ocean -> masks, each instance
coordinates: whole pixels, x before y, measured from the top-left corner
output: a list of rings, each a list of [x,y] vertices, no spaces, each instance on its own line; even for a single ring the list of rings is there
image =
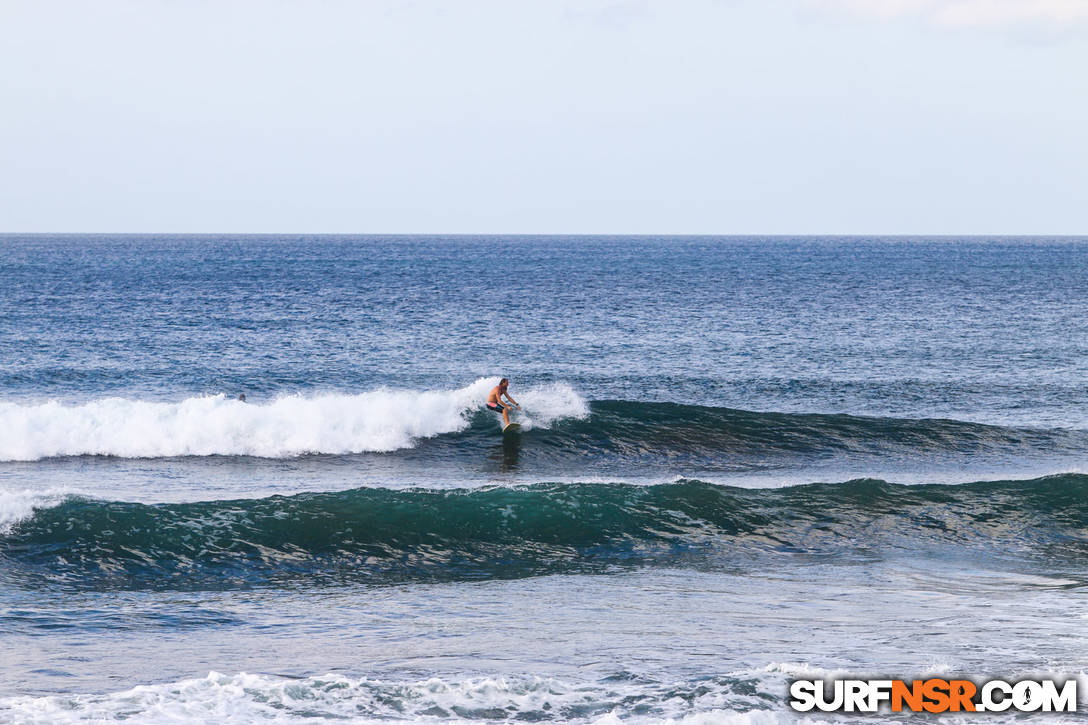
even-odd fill
[[[767,723],[872,721],[873,715],[796,713],[788,706],[790,681],[807,678],[1080,678],[1080,709],[1088,712],[1088,468],[1088,238],[2,235],[0,244],[0,722],[360,722]],[[521,432],[505,434],[483,400],[503,375],[521,406]],[[883,713],[900,722],[1019,721],[1023,716]],[[1083,713],[1036,715],[1034,721],[1085,721]]]

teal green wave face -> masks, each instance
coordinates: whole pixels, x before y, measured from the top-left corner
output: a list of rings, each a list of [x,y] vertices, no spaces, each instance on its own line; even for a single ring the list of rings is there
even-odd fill
[[[14,525],[0,541],[3,576],[39,577],[42,584],[79,587],[214,589],[260,586],[290,586],[294,580],[386,584],[406,581],[513,578],[560,573],[604,573],[637,566],[726,568],[826,561],[867,561],[907,551],[941,557],[965,555],[1069,561],[1088,552],[1088,475],[1070,474],[1026,481],[943,485],[905,486],[870,479],[776,489],[744,489],[693,481],[647,486],[619,484],[539,484],[525,487],[443,491],[369,489],[246,500],[151,505],[70,498]]]

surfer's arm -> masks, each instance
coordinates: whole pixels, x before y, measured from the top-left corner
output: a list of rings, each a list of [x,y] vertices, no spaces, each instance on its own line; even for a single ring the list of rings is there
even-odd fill
[[[506,399],[520,410],[520,406],[509,394],[505,393],[503,394]]]

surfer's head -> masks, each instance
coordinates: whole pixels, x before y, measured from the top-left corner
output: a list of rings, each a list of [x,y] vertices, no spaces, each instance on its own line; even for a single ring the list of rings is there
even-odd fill
[[[499,383],[499,387],[502,389],[506,389],[508,386],[509,382],[507,378],[502,378]]]

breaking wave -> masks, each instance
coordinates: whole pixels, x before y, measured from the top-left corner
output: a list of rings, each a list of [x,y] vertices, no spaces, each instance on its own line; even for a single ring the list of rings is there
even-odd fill
[[[461,389],[446,391],[379,390],[351,395],[284,396],[263,404],[241,402],[218,395],[169,403],[110,398],[77,405],[0,403],[0,461],[34,461],[48,458],[86,455],[137,458],[196,456],[245,456],[281,458],[312,454],[388,454],[436,456],[446,462],[459,455],[478,461],[482,445],[495,444],[501,421],[481,404],[496,379],[481,379]],[[941,419],[910,419],[822,414],[760,412],[669,403],[607,400],[588,402],[567,384],[559,383],[517,391],[525,410],[516,415],[523,426],[519,451],[527,462],[580,462],[596,457],[620,461],[627,465],[693,465],[698,470],[751,470],[840,459],[877,460],[885,464],[919,459],[963,461],[967,457],[1079,457],[1088,446],[1088,431],[1007,427]]]
[[[490,389],[499,381],[488,377],[453,391],[380,390],[352,395],[282,396],[266,404],[249,404],[220,395],[191,398],[175,403],[109,398],[77,405],[53,402],[31,405],[0,402],[0,461],[30,461],[62,456],[98,455],[134,458],[228,455],[280,458],[312,453],[336,454],[391,451],[412,446],[420,439],[458,432],[468,428]],[[522,420],[525,427],[546,426],[559,418],[587,416],[587,403],[568,386],[560,384],[520,390],[518,400],[533,411]]]

